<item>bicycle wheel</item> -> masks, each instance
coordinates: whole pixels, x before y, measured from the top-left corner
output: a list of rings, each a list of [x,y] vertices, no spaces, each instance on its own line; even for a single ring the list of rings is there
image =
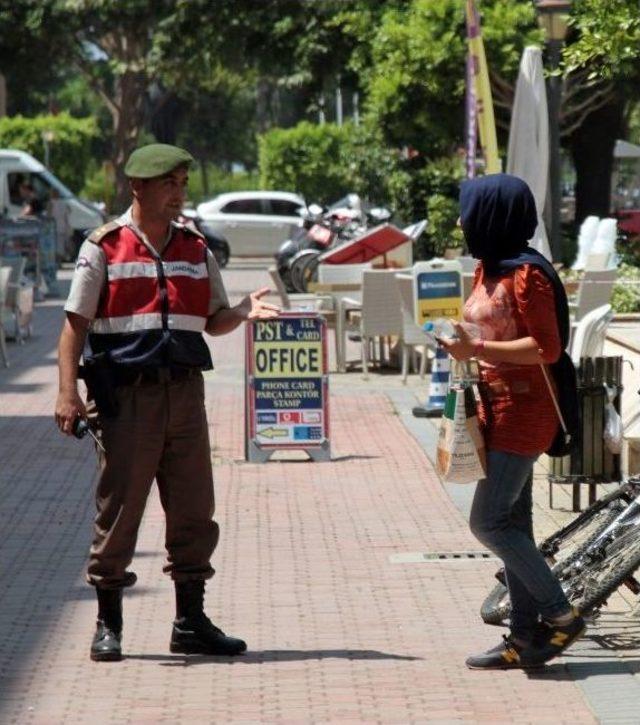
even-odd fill
[[[480,613],[481,617],[486,624],[497,626],[506,626],[509,617],[511,613],[511,604],[507,587],[501,583],[498,583],[485,599],[481,607]]]
[[[588,613],[605,603],[609,596],[640,568],[640,541],[637,526],[632,523],[623,531],[615,532],[613,539],[600,546],[596,545],[593,552],[585,552],[582,561],[577,561],[572,568],[568,568],[560,579],[569,600],[581,613]]]
[[[608,503],[605,507],[588,509],[579,517],[583,519],[582,524],[573,530],[567,531],[564,535],[554,534],[540,544],[539,549],[544,554],[553,548],[554,554],[546,557],[554,573],[560,578],[563,574],[584,552],[588,547],[593,539],[599,536],[617,517],[628,503],[621,496]],[[511,604],[507,587],[499,582],[491,591],[482,604],[480,612],[481,617],[485,623],[497,626],[505,626],[511,613]]]

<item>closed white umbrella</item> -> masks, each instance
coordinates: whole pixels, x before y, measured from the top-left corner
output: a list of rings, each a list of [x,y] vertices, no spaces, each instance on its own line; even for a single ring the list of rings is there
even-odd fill
[[[548,112],[541,50],[537,47],[531,46],[524,49],[517,81],[510,129],[507,162],[507,172],[524,180],[531,188],[536,204],[538,216],[538,227],[529,243],[551,261],[552,257],[542,216],[547,193],[549,158]]]

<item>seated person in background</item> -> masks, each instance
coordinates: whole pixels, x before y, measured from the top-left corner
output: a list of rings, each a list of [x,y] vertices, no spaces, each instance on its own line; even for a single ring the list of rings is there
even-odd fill
[[[56,250],[57,258],[62,261],[71,260],[73,256],[72,241],[73,229],[71,225],[69,208],[65,201],[61,199],[59,193],[56,189],[51,189],[51,197],[47,206],[47,214],[54,219],[56,230]]]
[[[19,193],[23,205],[19,215],[20,218],[34,216],[38,216],[44,213],[44,204],[38,197],[32,184],[28,181],[24,180],[19,184]]]

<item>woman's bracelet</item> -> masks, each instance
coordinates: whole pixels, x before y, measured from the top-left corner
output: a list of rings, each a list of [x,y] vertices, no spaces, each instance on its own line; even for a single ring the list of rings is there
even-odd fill
[[[478,358],[480,354],[484,349],[485,345],[485,341],[483,339],[479,339],[474,345],[473,351],[474,355],[474,357]]]

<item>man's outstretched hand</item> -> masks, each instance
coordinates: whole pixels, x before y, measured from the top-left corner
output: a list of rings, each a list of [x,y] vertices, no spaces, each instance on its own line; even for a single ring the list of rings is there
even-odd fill
[[[238,306],[242,316],[247,320],[276,318],[280,313],[280,308],[276,305],[262,301],[262,297],[269,294],[270,290],[267,286],[251,293],[242,300]]]

